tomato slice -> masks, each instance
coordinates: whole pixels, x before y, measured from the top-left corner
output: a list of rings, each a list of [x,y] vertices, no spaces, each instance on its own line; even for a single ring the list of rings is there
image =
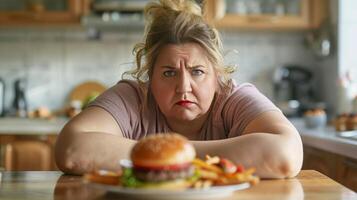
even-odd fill
[[[244,166],[240,164],[237,165],[237,170],[236,171],[237,173],[241,173],[245,171]]]
[[[236,172],[237,169],[234,163],[231,161],[227,159],[221,158],[220,161],[219,165],[220,163],[220,165],[223,169],[225,173],[232,173]]]

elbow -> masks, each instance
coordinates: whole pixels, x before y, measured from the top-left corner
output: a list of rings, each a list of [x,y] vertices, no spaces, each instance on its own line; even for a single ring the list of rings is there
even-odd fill
[[[76,158],[75,153],[76,155],[76,153],[65,147],[59,146],[61,145],[56,145],[55,152],[55,160],[56,164],[59,169],[60,170],[66,174],[77,175],[82,175],[87,172],[88,172],[90,168],[88,164],[85,160]]]
[[[266,153],[265,165],[266,173],[262,173],[262,178],[291,178],[296,176],[301,171],[303,160],[303,149],[302,145],[301,140],[297,140],[292,143],[285,143],[284,145],[280,145],[276,146],[273,155],[271,152],[267,155]]]
[[[68,153],[67,148],[69,148],[62,143],[61,144],[61,139],[59,138],[56,143],[55,150],[55,162],[58,169],[67,174],[78,174],[74,164],[73,160],[69,154]]]
[[[59,155],[57,150],[55,152],[55,160],[57,168],[66,174],[81,175],[81,173],[78,173],[73,162],[68,156],[64,155]],[[57,147],[55,148],[57,149]]]
[[[281,161],[277,169],[278,173],[281,178],[292,178],[296,176],[297,176],[301,169],[302,165],[302,158],[300,159],[296,159],[289,157],[291,158],[286,158]]]
[[[280,155],[275,154],[274,156],[270,156],[268,157],[263,165],[264,166],[261,170],[260,172],[258,169],[258,174],[261,178],[276,179],[290,178],[294,177],[300,172],[302,164],[302,161],[297,161],[301,159],[294,159],[288,156],[280,154]]]
[[[83,174],[82,173],[78,173],[78,169],[77,171],[74,165],[73,161],[70,160],[66,158],[60,158],[56,156],[56,164],[59,169],[60,170],[66,174],[79,175]]]
[[[298,175],[298,174],[301,170],[303,162],[303,148],[301,140],[297,140],[294,145],[289,145],[289,147],[286,147],[285,152],[282,148],[281,152],[283,152],[280,159],[281,159],[280,163],[278,167],[278,172],[281,174],[282,178],[292,178]]]
[[[67,174],[80,175],[81,175],[86,172],[84,166],[86,166],[84,162],[76,156],[78,154],[73,146],[72,142],[71,142],[73,138],[71,138],[70,134],[65,133],[65,128],[59,135],[56,142],[55,147],[54,156],[55,154],[55,162],[58,169]]]

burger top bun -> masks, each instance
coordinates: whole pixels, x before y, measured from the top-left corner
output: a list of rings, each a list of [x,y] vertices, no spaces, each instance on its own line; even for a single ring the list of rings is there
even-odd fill
[[[174,133],[167,133],[165,134],[161,134],[151,135],[144,138],[140,140],[136,143],[131,152],[130,156],[134,166],[149,167],[157,167],[169,165],[182,164],[190,162],[195,158],[196,154],[195,150],[191,143],[184,137],[178,134]]]

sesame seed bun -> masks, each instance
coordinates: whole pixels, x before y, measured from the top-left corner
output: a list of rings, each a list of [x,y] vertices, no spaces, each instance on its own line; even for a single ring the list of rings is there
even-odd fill
[[[164,134],[159,134],[151,135],[140,140],[133,148],[130,156],[134,166],[147,167],[156,167],[189,163],[195,158],[196,154],[195,150],[192,144],[184,137],[178,134],[174,133],[166,133]]]

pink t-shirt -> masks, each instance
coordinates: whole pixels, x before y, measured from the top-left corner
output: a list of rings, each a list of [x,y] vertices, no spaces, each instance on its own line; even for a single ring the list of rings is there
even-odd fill
[[[113,116],[121,129],[124,137],[136,140],[150,134],[172,132],[158,106],[154,100],[148,100],[149,103],[147,109],[141,109],[145,101],[145,96],[137,82],[130,80],[122,80],[99,96],[90,106],[97,106],[103,108]],[[229,94],[218,94],[215,99],[208,117],[203,127],[199,136],[199,140],[213,140],[229,138],[239,136],[250,122],[260,114],[267,111],[274,110],[280,111],[270,100],[257,90],[257,88],[251,84],[246,83],[234,87]]]

